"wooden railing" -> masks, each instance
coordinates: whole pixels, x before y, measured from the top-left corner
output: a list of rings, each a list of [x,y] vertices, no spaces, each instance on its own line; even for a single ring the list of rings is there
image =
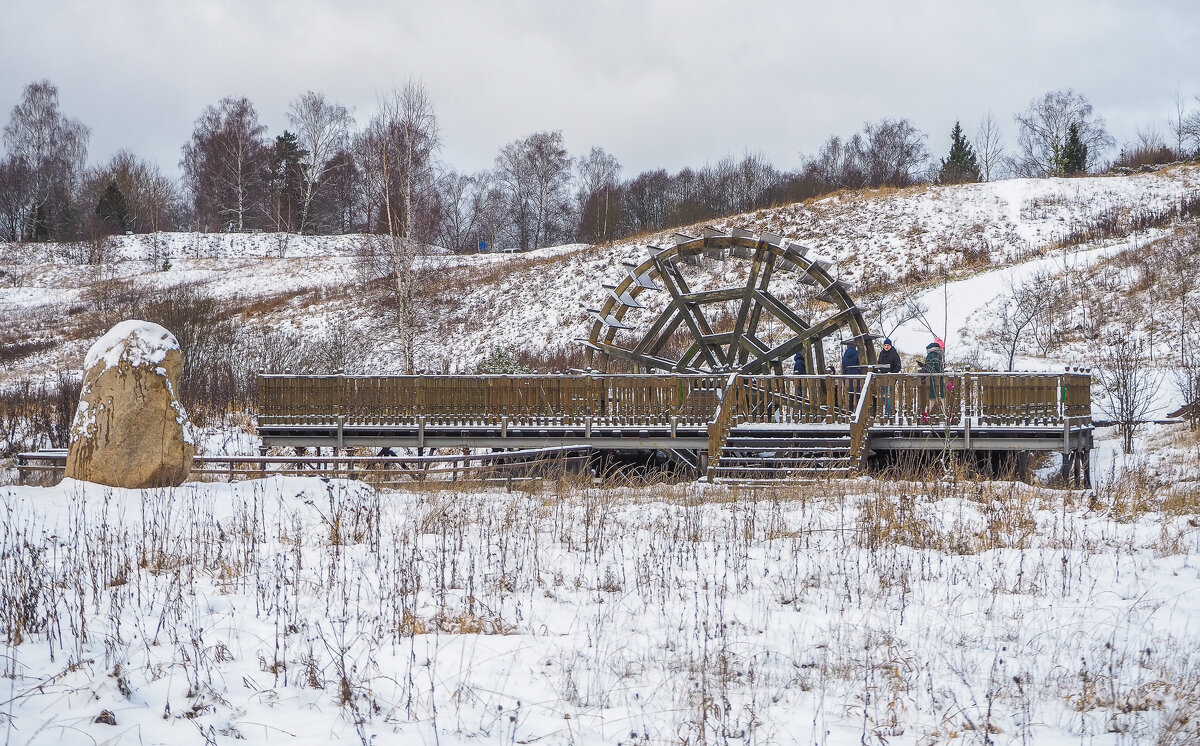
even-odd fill
[[[397,484],[404,481],[449,480],[510,480],[516,473],[522,477],[571,469],[582,471],[587,464],[590,449],[577,447],[551,447],[545,448],[485,453],[409,456],[265,456],[210,455],[194,457],[188,481],[233,481],[274,476],[315,475],[368,480],[378,484]],[[44,474],[57,479],[66,471],[67,449],[49,449],[44,451],[21,453],[17,456],[18,482],[25,484]]]
[[[262,424],[332,422],[343,416],[346,423],[405,423],[424,416],[429,423],[479,421],[573,422],[584,418],[632,424],[667,424],[673,416],[681,424],[710,424],[719,410],[734,424],[749,422],[792,424],[848,424],[854,420],[866,378],[861,376],[678,375],[414,376],[312,376],[262,375],[259,379],[259,419]],[[925,424],[931,416],[972,419],[977,424],[1014,425],[1060,424],[1064,417],[1083,420],[1090,416],[1090,377],[1083,373],[1036,374],[969,373],[961,374],[878,374],[860,412],[871,425]]]
[[[346,424],[406,424],[422,418],[428,424],[497,424],[502,421],[531,423],[575,423],[664,424],[707,425],[715,412],[726,383],[725,375],[590,375],[498,376],[315,376],[261,375],[259,379],[259,425],[274,425],[335,422],[342,417]]]
[[[715,466],[730,428],[742,423],[794,425],[840,424],[850,427],[852,461],[857,464],[865,450],[867,435],[873,426],[955,426],[968,420],[974,425],[1031,426],[1058,426],[1067,422],[1076,427],[1090,424],[1090,375],[1083,373],[1018,374],[1000,373],[967,373],[963,374],[873,374],[866,376],[835,376],[813,377],[783,376],[734,376],[729,383],[729,392],[710,429],[710,464]]]
[[[874,376],[872,389],[864,401],[863,417],[869,426],[884,425],[899,426],[937,424],[952,424],[969,420],[973,425],[1041,426],[1062,424],[1068,416],[1082,425],[1090,422],[1090,376],[1083,373],[1054,374],[966,373],[962,374],[880,374]]]
[[[1090,376],[1082,373],[1041,374],[968,373],[964,374],[874,374],[870,377],[854,376],[801,377],[797,376],[739,376],[731,385],[740,395],[732,400],[739,406],[731,415],[739,422],[794,424],[850,424],[860,419],[868,425],[919,425],[970,418],[975,425],[1057,425],[1067,417],[1083,421],[1090,417]]]
[[[858,392],[862,387],[864,378],[860,376],[786,376],[756,375],[752,376],[737,376],[731,383],[731,387],[736,393],[737,408],[733,413],[736,422],[791,424],[832,424],[849,422],[854,410]]]
[[[870,372],[866,377],[851,420],[850,433],[851,442],[850,453],[850,461],[852,468],[857,469],[861,467],[866,447],[867,432],[871,424],[868,413],[869,403],[875,400],[875,392],[878,385],[876,374]]]
[[[736,422],[737,413],[745,406],[742,400],[741,387],[736,384],[740,376],[735,373],[730,375],[725,385],[724,394],[712,419],[708,426],[708,473],[710,480],[719,461],[720,455],[728,437],[729,431]]]

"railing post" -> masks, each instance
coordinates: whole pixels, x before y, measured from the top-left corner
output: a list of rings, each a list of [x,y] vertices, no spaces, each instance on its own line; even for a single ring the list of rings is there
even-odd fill
[[[857,405],[852,416],[850,427],[851,431],[851,455],[853,468],[860,469],[864,451],[865,437],[867,426],[869,404],[868,400],[871,395],[874,384],[874,372],[869,370],[864,381]]]

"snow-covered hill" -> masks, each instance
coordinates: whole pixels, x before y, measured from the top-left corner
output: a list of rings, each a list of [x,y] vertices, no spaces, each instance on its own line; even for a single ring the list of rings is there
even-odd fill
[[[833,271],[853,286],[861,306],[885,308],[937,279],[960,281],[991,268],[1078,268],[1080,257],[1095,259],[1143,245],[1151,234],[1123,235],[1053,255],[1053,247],[1068,236],[1103,219],[1118,223],[1132,215],[1158,213],[1200,191],[1200,167],[1179,167],[1152,174],[1070,179],[1023,179],[967,185],[837,194],[820,200],[737,216],[713,223],[714,227],[766,230],[803,243],[833,262]],[[189,285],[233,308],[251,308],[236,319],[244,329],[288,329],[313,337],[334,329],[354,338],[362,371],[398,372],[394,337],[363,251],[363,236],[305,237],[264,234],[155,234],[119,237],[104,252],[110,261],[97,265],[81,264],[89,247],[81,245],[0,245],[0,313],[17,323],[6,330],[0,344],[45,339],[42,351],[11,362],[9,373],[72,365],[88,344],[85,318],[105,288],[124,282],[126,288],[150,290]],[[422,279],[418,368],[438,372],[472,372],[492,350],[578,349],[574,339],[586,337],[591,321],[587,311],[604,301],[603,283],[616,283],[626,274],[622,262],[642,262],[646,244],[670,245],[670,234],[605,246],[571,245],[514,255],[426,256],[419,260]],[[956,299],[941,286],[939,296],[926,298],[930,319],[897,332],[901,352],[919,353],[931,327],[964,349],[980,342],[969,333],[959,338],[959,329],[978,325],[967,318],[1003,290],[1003,281],[968,284]],[[746,269],[739,259],[701,266],[700,284],[738,281]],[[267,297],[283,298],[266,310],[247,300]],[[1076,359],[1079,351],[1067,351],[1063,359]]]

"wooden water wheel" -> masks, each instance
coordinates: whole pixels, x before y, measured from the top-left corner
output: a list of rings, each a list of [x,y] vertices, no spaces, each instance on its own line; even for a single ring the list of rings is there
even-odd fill
[[[647,247],[651,257],[639,265],[625,264],[629,272],[616,286],[605,285],[609,297],[599,309],[589,309],[595,320],[586,344],[588,368],[605,372],[756,373],[791,371],[791,358],[800,352],[811,375],[826,371],[826,348],[832,340],[858,345],[861,365],[875,364],[874,338],[842,283],[829,273],[831,263],[808,256],[809,248],[768,233],[757,235],[737,228],[727,235],[708,228],[702,237],[676,235],[673,248]],[[840,351],[834,350],[830,363],[840,361]]]

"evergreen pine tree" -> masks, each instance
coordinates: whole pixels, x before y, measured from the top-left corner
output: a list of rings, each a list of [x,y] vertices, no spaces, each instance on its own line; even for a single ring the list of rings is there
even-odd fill
[[[981,180],[980,169],[973,148],[963,133],[960,124],[957,120],[952,132],[952,144],[948,157],[942,160],[938,180],[942,184],[951,184],[977,182]]]
[[[303,167],[301,160],[308,153],[301,148],[295,134],[285,130],[282,135],[277,136],[271,155],[270,172],[270,185],[273,204],[272,209],[277,229],[290,231],[295,229],[295,223],[298,219],[303,190]]]
[[[108,230],[113,233],[123,233],[129,229],[130,221],[128,204],[124,195],[119,188],[115,180],[111,180],[97,202],[95,214]]]
[[[1070,176],[1086,173],[1088,148],[1081,140],[1078,123],[1071,123],[1068,128],[1066,141],[1059,159],[1059,171],[1061,175]]]

